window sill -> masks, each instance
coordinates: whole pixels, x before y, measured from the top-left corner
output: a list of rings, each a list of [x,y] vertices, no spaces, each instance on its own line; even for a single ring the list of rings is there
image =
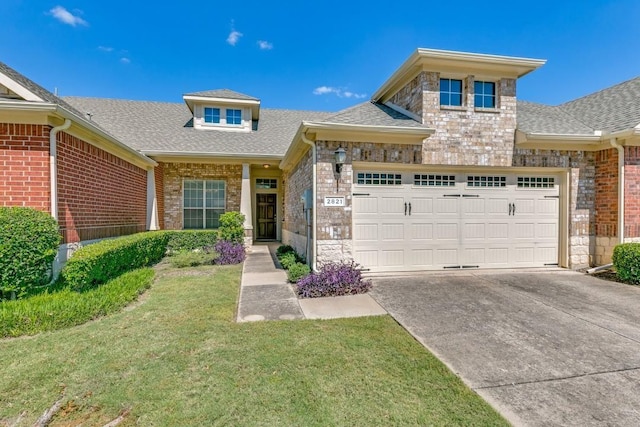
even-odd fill
[[[474,111],[476,112],[485,113],[491,113],[496,114],[500,113],[500,109],[498,108],[488,108],[474,107]]]
[[[440,105],[440,109],[444,111],[459,111],[463,112],[467,111],[467,107],[465,106],[454,106],[444,105]]]

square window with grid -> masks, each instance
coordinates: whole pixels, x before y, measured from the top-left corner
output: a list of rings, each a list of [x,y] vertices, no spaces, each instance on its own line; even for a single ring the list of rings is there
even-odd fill
[[[518,176],[517,179],[517,188],[555,188],[555,177],[522,177]]]
[[[242,111],[239,109],[226,109],[226,119],[227,125],[241,125],[242,123]]]
[[[402,181],[401,174],[388,173],[361,172],[357,173],[357,178],[356,183],[362,185],[401,185]]]
[[[455,175],[428,174],[414,174],[414,185],[419,186],[447,187],[451,187],[455,186]]]
[[[440,78],[440,105],[447,106],[462,106],[462,80],[445,78]]]
[[[482,188],[495,187],[506,187],[506,176],[467,176],[467,186],[470,187]]]
[[[474,106],[477,108],[496,108],[496,85],[494,82],[474,81]]]
[[[256,181],[256,189],[277,189],[277,179],[257,178]]]
[[[204,119],[205,123],[213,123],[217,124],[220,123],[220,109],[218,108],[205,107],[204,110]]]
[[[219,180],[185,180],[183,190],[183,229],[203,229],[218,228],[220,215],[225,212],[226,194],[226,185],[225,181]]]

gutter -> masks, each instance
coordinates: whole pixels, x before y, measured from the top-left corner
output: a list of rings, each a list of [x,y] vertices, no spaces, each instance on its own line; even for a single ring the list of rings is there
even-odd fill
[[[317,240],[315,227],[317,227],[317,196],[316,198],[317,190],[317,147],[315,142],[306,137],[306,131],[302,131],[300,135],[302,141],[311,146],[312,154],[312,195],[313,199],[312,208],[312,228],[306,232],[311,233],[311,248],[312,250],[311,267],[313,271],[317,271]],[[309,235],[307,235],[307,240],[309,241]]]
[[[610,141],[611,146],[617,149],[618,153],[618,237],[619,243],[624,243],[625,211],[625,170],[624,166],[625,158],[624,147],[616,142],[616,138],[611,138]]]
[[[50,159],[50,212],[52,217],[57,221],[58,219],[58,206],[57,177],[57,136],[58,132],[66,130],[70,127],[72,123],[70,119],[65,119],[64,123],[61,125],[51,129],[49,137]]]
[[[347,130],[363,132],[371,132],[387,134],[415,135],[422,136],[429,136],[435,133],[435,129],[431,128],[423,127],[397,126],[363,125],[326,122],[313,122],[303,121],[302,125],[308,129],[325,130]]]

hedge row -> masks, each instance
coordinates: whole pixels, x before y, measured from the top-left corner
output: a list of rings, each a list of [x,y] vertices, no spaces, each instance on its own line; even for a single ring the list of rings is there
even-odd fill
[[[157,231],[152,231],[106,240],[83,247],[74,253],[61,272],[61,279],[75,291],[84,291],[102,284],[126,272],[154,264],[160,261],[165,254],[168,242],[171,234],[167,232]]]

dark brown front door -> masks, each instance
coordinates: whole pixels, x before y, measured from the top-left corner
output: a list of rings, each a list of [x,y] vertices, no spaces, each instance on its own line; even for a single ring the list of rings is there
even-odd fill
[[[257,194],[257,228],[256,239],[272,240],[276,240],[276,206],[277,194]]]

